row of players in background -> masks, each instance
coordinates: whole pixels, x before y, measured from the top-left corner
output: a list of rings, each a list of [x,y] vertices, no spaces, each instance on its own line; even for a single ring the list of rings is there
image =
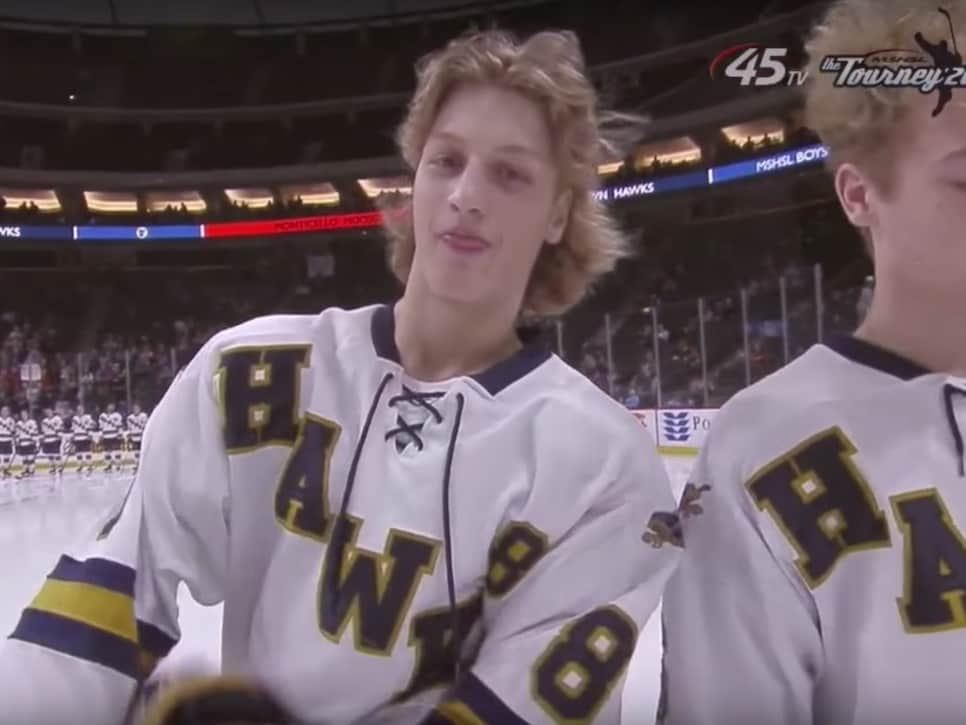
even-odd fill
[[[7,405],[0,408],[0,478],[6,479],[12,475],[15,457],[21,464],[20,478],[34,476],[38,454],[49,462],[51,475],[62,475],[68,458],[72,456],[77,460],[77,473],[91,475],[94,470],[94,447],[98,445],[103,455],[105,472],[121,469],[124,441],[138,458],[142,436],[148,416],[135,402],[132,412],[124,419],[113,403],[109,403],[96,419],[79,404],[72,415],[66,405],[60,412],[50,408],[45,409],[39,425],[28,410],[21,410],[16,419]]]

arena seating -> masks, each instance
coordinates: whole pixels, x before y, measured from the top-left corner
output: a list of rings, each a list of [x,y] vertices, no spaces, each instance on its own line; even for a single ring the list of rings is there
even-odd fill
[[[789,233],[783,238],[754,236],[758,221],[739,217],[732,223],[716,223],[711,231],[684,230],[679,234],[645,238],[640,256],[623,264],[615,281],[622,293],[619,304],[598,311],[596,331],[575,342],[570,318],[559,320],[564,357],[628,407],[717,407],[744,386],[777,369],[786,359],[795,357],[818,339],[820,321],[823,335],[851,332],[857,321],[856,308],[864,266],[854,264],[816,286],[815,273],[801,257],[810,237],[836,234],[838,211],[829,205],[808,216],[808,224],[774,222]],[[112,273],[19,271],[0,274],[0,403],[16,408],[82,400],[89,409],[114,401],[126,409],[135,400],[150,410],[175,374],[214,331],[254,316],[279,312],[311,312],[331,305],[350,306],[392,299],[397,292],[384,268],[381,245],[374,241],[367,246],[347,243],[337,253],[336,274],[327,278],[308,278],[304,256],[283,247],[245,268],[123,270]],[[39,389],[24,383],[22,365],[37,364],[42,371]],[[781,291],[784,286],[786,333],[783,337]],[[703,334],[699,322],[699,298],[704,317]]]

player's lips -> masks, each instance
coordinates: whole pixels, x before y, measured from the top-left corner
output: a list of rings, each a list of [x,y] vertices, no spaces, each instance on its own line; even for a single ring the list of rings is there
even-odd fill
[[[438,235],[440,240],[448,247],[454,251],[465,254],[471,254],[483,252],[490,247],[490,243],[486,240],[474,234],[457,229],[442,232]]]

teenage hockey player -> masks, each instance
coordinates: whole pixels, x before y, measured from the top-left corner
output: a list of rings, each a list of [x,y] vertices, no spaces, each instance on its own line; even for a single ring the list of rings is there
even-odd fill
[[[135,402],[131,413],[129,413],[126,419],[126,435],[128,448],[133,456],[135,468],[136,469],[139,463],[143,433],[147,424],[148,416],[142,409],[139,403]]]
[[[49,471],[52,476],[61,476],[64,470],[63,455],[63,437],[64,429],[63,420],[51,407],[44,410],[44,417],[41,422],[41,452],[47,460],[49,467]]]
[[[669,725],[727,725],[745,723],[884,725],[963,722],[966,712],[961,672],[966,668],[966,488],[963,441],[966,418],[966,95],[955,89],[949,102],[915,88],[833,86],[835,74],[821,68],[826,56],[862,58],[875,51],[918,47],[916,37],[943,48],[966,46],[966,1],[948,2],[943,10],[924,0],[839,0],[810,34],[806,120],[828,146],[836,191],[846,216],[871,242],[876,282],[870,308],[854,336],[817,345],[787,367],[737,395],[719,412],[679,509],[684,557],[668,588],[663,607],[666,643],[662,716]],[[959,78],[937,61],[941,76]]]
[[[123,455],[122,448],[122,433],[123,419],[113,403],[108,403],[104,411],[99,415],[100,445],[104,461],[104,472],[111,472],[115,470],[120,470]]]
[[[141,680],[178,639],[176,593],[181,581],[201,604],[224,602],[223,665],[230,678],[162,694],[151,722],[184,722],[185,712],[206,712],[205,722],[472,723],[620,722],[621,684],[639,632],[655,607],[678,552],[642,545],[639,532],[653,510],[673,505],[667,475],[646,432],[628,412],[517,326],[524,319],[556,315],[574,304],[623,251],[623,238],[594,196],[601,145],[600,117],[575,36],[543,32],[522,43],[490,31],[455,41],[421,66],[415,95],[399,135],[402,152],[415,174],[409,210],[394,213],[391,264],[406,288],[396,305],[257,319],[214,336],[176,379],[147,423],[138,474],[122,509],[104,525],[90,548],[64,555],[0,652],[0,704],[9,722],[117,723]]]
[[[9,406],[3,406],[0,410],[0,478],[4,479],[9,478],[12,474],[12,467],[15,454],[15,442],[17,426],[17,421],[12,414]]]
[[[22,409],[16,425],[16,451],[22,467],[20,478],[27,478],[36,474],[36,462],[39,431],[37,422],[32,416],[29,410]]]
[[[71,445],[77,465],[77,474],[91,476],[94,470],[93,457],[94,436],[97,431],[97,423],[91,415],[87,413],[82,405],[77,405],[75,414],[71,418]]]

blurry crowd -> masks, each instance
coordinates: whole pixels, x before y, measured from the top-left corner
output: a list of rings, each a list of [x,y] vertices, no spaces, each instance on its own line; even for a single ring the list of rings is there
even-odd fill
[[[738,390],[768,374],[822,338],[854,329],[868,294],[862,290],[866,267],[857,262],[833,274],[817,275],[803,251],[819,241],[842,246],[840,216],[832,203],[767,219],[723,218],[716,223],[645,235],[639,256],[622,264],[608,283],[609,294],[598,292],[571,314],[556,322],[558,353],[628,408],[671,407],[718,407]],[[33,411],[67,401],[97,410],[109,404],[154,406],[177,372],[216,330],[262,314],[315,312],[332,305],[349,307],[392,299],[399,291],[385,269],[381,244],[354,239],[333,246],[323,274],[312,273],[311,259],[292,248],[261,252],[252,263],[201,269],[123,270],[93,276],[84,270],[0,273],[0,404]]]

